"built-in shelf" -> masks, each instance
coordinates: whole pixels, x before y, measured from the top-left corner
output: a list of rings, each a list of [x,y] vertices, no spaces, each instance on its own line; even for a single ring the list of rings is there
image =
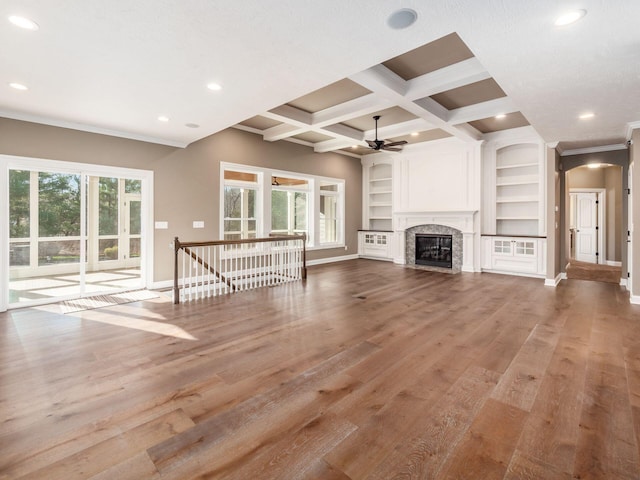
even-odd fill
[[[523,196],[521,197],[504,197],[498,198],[496,199],[496,203],[522,203],[537,202],[539,197],[535,196]]]
[[[392,177],[393,167],[390,162],[368,162],[363,162],[364,172],[365,208],[363,218],[363,227],[375,230],[392,230],[392,213],[393,181]]]
[[[532,167],[537,167],[539,163],[524,163],[520,164],[496,166],[496,170],[513,169],[517,168]]]
[[[514,235],[539,235],[544,230],[543,211],[544,200],[543,196],[544,190],[542,176],[543,169],[542,164],[543,160],[540,155],[541,151],[537,143],[518,143],[495,148],[495,226],[497,234]]]

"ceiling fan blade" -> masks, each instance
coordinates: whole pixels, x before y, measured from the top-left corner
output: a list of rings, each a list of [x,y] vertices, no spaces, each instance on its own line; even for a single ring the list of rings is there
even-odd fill
[[[402,147],[390,147],[386,145],[384,146],[382,146],[382,150],[395,152],[399,152],[402,151]]]
[[[376,142],[371,140],[365,140],[369,146],[369,147],[374,149],[378,148]]]
[[[386,142],[385,146],[397,146],[404,145],[408,143],[406,140],[402,140],[400,141],[393,142],[387,143]]]

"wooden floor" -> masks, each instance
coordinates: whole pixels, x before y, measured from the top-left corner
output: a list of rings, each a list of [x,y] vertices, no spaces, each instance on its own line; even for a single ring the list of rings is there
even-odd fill
[[[310,268],[307,282],[247,292],[194,304],[174,306],[167,297],[64,315],[47,308],[15,310],[0,316],[0,479],[330,479],[640,479],[640,307],[630,305],[628,294],[618,285],[577,280],[562,281],[557,288],[544,287],[543,280],[491,274],[444,274],[399,267],[385,262],[357,260]]]
[[[596,264],[578,261],[574,259],[571,259],[566,269],[567,277],[570,279],[575,279],[597,281],[619,284],[621,279],[621,267],[601,264]]]

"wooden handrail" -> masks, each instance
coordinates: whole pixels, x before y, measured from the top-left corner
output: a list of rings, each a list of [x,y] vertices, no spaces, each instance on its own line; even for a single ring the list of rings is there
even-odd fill
[[[192,250],[192,248],[201,247],[247,244],[254,244],[278,241],[302,240],[302,259],[301,276],[304,281],[307,277],[306,258],[306,234],[296,235],[287,235],[273,234],[266,238],[262,238],[231,240],[221,240],[198,242],[180,242],[178,237],[174,237],[174,304],[179,303],[179,299],[180,289],[178,277],[178,260],[179,250],[183,249],[185,253],[195,260],[207,270],[214,274],[217,278],[225,282],[230,289],[236,290],[237,288],[231,281],[202,259]]]

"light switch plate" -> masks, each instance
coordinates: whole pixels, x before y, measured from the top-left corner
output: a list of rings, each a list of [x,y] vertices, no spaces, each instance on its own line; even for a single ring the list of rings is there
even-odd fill
[[[204,221],[193,221],[193,228],[204,228]]]
[[[155,224],[155,229],[168,229],[168,222],[164,221],[156,221]]]

